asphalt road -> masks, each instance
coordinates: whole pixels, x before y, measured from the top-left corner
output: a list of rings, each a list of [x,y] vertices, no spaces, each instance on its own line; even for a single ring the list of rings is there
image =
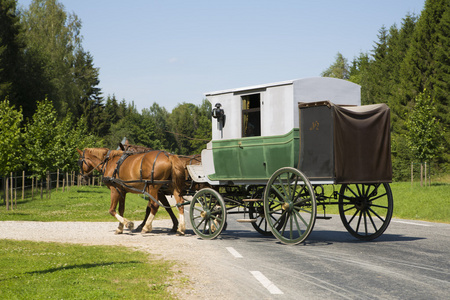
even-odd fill
[[[228,227],[217,239],[207,242],[218,255],[204,259],[205,269],[210,270],[211,290],[222,285],[235,287],[229,299],[450,299],[450,224],[446,224],[394,219],[384,234],[376,240],[369,242],[362,242],[351,236],[342,225],[339,216],[335,216],[330,220],[317,220],[313,231],[305,243],[293,246],[280,244],[274,237],[265,237],[256,232],[250,224],[234,222],[236,215],[228,215]]]

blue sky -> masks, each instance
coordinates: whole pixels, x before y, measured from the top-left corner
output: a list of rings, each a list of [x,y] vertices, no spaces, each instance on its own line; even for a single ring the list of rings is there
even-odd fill
[[[95,67],[100,69],[100,86],[104,97],[114,94],[118,100],[133,101],[139,111],[150,106],[155,102],[164,107],[170,112],[176,105],[184,102],[201,104],[205,93],[220,90],[308,77],[318,76],[335,61],[336,54],[340,52],[350,61],[360,53],[372,51],[379,31],[383,25],[388,28],[394,24],[400,26],[403,18],[409,13],[419,15],[424,8],[425,0],[274,0],[232,0],[228,1],[200,0],[166,0],[162,1],[150,0],[60,0],[67,12],[76,14],[82,21],[83,48],[93,55]],[[19,0],[19,5],[28,7],[32,0]]]

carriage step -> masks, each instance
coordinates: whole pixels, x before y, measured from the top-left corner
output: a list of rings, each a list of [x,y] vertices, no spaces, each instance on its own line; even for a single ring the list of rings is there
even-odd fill
[[[328,220],[332,218],[331,216],[317,216],[316,219],[324,219]]]
[[[246,202],[256,202],[263,201],[263,199],[244,199],[241,201]]]
[[[242,223],[253,223],[257,221],[257,219],[238,219],[235,221]]]

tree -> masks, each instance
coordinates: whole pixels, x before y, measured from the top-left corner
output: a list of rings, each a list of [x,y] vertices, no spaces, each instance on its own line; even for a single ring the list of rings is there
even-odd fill
[[[412,110],[408,115],[406,123],[407,129],[407,137],[408,145],[415,158],[421,162],[429,162],[438,156],[442,150],[442,144],[443,132],[438,119],[434,116],[434,112],[436,109],[434,103],[426,92],[417,95],[414,108]]]
[[[78,169],[77,163],[78,155],[76,151],[77,148],[82,149],[89,147],[100,147],[103,145],[102,141],[93,135],[88,133],[86,121],[82,118],[78,120],[77,124],[73,124],[71,114],[68,114],[62,121],[58,122],[52,144],[53,144],[53,148],[52,152],[54,157],[53,169],[58,168],[64,171],[70,171]]]
[[[0,101],[0,137],[1,135],[0,144],[0,175],[6,175],[23,167],[22,163],[23,159],[22,145],[21,145],[23,134],[21,130],[21,123],[23,118],[21,110],[16,110],[10,106],[9,100]]]
[[[47,171],[50,171],[54,169],[55,161],[55,155],[54,151],[55,147],[54,142],[54,138],[57,132],[57,118],[56,113],[51,102],[47,100],[38,103],[36,112],[26,127],[25,133],[26,157],[26,161],[31,172],[41,181],[45,176]]]
[[[100,90],[97,86],[99,82],[98,77],[98,69],[94,68],[92,56],[84,51],[81,44],[82,39],[81,32],[81,22],[75,14],[66,14],[63,5],[56,0],[33,0],[28,10],[22,11],[22,22],[24,30],[24,37],[27,43],[26,50],[32,61],[32,66],[37,66],[37,70],[43,70],[45,93],[53,103],[60,116],[65,116],[69,110],[78,118],[87,106],[88,111],[92,100],[96,104],[100,104]]]
[[[368,84],[369,73],[369,67],[370,61],[368,53],[360,53],[359,57],[353,59],[351,66],[349,70],[349,81],[361,85],[361,100],[362,104],[367,104],[370,97],[370,95],[367,88]]]
[[[198,108],[198,120],[193,137],[195,138],[191,140],[191,146],[193,154],[200,154],[202,150],[206,148],[206,143],[210,141],[212,137],[212,133],[211,130],[212,126],[211,121],[211,105],[205,98],[201,104]]]
[[[169,131],[169,127],[168,123],[169,117],[169,113],[165,108],[160,106],[155,102],[147,109],[144,108],[142,111],[142,115],[151,119],[154,125],[153,132],[154,135],[153,146],[152,148],[164,150],[171,152],[174,151],[176,142],[173,135]]]
[[[349,66],[346,58],[339,52],[338,52],[336,56],[336,59],[334,63],[326,70],[320,75],[323,77],[330,77],[342,79],[349,79]]]
[[[11,104],[16,105],[19,103],[17,94],[19,89],[18,84],[18,79],[20,78],[21,62],[21,53],[23,46],[19,38],[20,30],[20,20],[17,14],[16,7],[16,1],[12,0],[0,0],[0,99],[4,100],[7,96],[11,99]]]

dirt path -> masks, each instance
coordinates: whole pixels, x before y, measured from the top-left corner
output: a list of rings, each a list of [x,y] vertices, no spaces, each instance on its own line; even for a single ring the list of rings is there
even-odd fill
[[[166,260],[176,261],[174,268],[177,276],[171,287],[171,292],[181,299],[210,299],[214,298],[229,299],[233,293],[233,286],[223,286],[211,288],[211,282],[208,282],[210,275],[215,273],[213,266],[205,265],[204,261],[216,254],[209,241],[200,240],[188,229],[186,236],[177,236],[169,232],[171,225],[171,220],[155,220],[153,224],[153,232],[148,234],[132,233],[128,231],[121,235],[115,235],[114,232],[117,226],[118,222],[39,222],[17,221],[0,221],[0,239],[28,240],[32,241],[70,243],[89,245],[110,245],[130,247],[134,249],[147,252]]]

